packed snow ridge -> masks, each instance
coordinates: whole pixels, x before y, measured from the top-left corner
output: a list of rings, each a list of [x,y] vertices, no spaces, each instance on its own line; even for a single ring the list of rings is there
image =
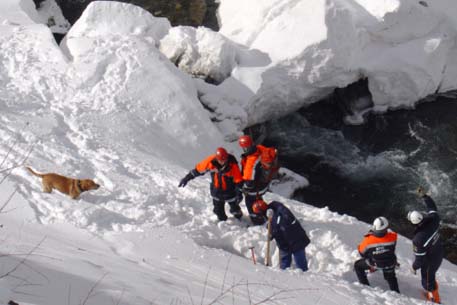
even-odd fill
[[[219,66],[221,75],[226,75],[227,67],[231,65],[231,75],[215,88],[202,89],[202,100],[218,113],[230,108],[226,118],[239,128],[276,118],[320,100],[338,87],[344,87],[362,78],[367,78],[373,100],[372,111],[380,112],[400,108],[411,108],[421,99],[431,94],[456,89],[457,85],[457,2],[450,0],[427,1],[405,0],[376,1],[362,0],[259,1],[246,3],[240,0],[222,0],[219,9],[221,28],[218,35],[213,34],[215,43],[208,42],[210,38],[206,29],[173,28],[161,43],[161,50],[171,59],[176,61],[178,53],[184,61],[178,64],[184,70],[199,74],[205,71],[199,67],[205,59],[208,65]],[[215,49],[224,56],[216,63],[208,54]],[[357,112],[347,120],[353,123],[360,123],[362,118]],[[247,114],[236,116],[235,105]],[[222,126],[227,127],[228,123],[223,121]],[[221,121],[224,115],[218,115]],[[209,77],[215,73],[208,72]]]
[[[251,263],[251,246],[260,263],[265,253],[265,227],[247,227],[232,219],[216,223],[208,188],[208,177],[193,180],[185,189],[177,189],[178,182],[197,162],[221,145],[239,157],[239,147],[223,140],[237,136],[244,127],[292,111],[301,105],[315,101],[332,88],[350,83],[362,75],[392,97],[384,101],[374,100],[378,108],[412,105],[418,96],[429,94],[438,88],[452,88],[453,19],[456,5],[451,2],[435,1],[426,7],[411,1],[386,1],[376,6],[369,1],[265,1],[253,4],[222,0],[220,11],[222,30],[217,34],[206,29],[172,28],[167,20],[156,17],[129,3],[92,2],[59,46],[31,0],[1,0],[0,7],[0,151],[3,179],[0,188],[4,198],[12,197],[2,209],[2,253],[9,254],[0,261],[4,274],[30,253],[12,276],[0,277],[0,304],[12,299],[24,304],[56,305],[69,304],[259,304],[268,300],[273,304],[303,305],[312,304],[421,304],[419,278],[409,273],[412,257],[411,242],[400,236],[397,252],[401,266],[398,272],[401,295],[390,292],[380,274],[369,276],[374,288],[357,285],[351,264],[358,258],[356,246],[369,226],[351,217],[316,208],[269,193],[266,200],[278,200],[289,206],[310,235],[311,243],[307,250],[310,272],[278,271],[277,249],[273,248],[273,269]],[[21,165],[23,161],[39,172],[54,172],[72,177],[92,178],[102,185],[100,189],[85,193],[76,201],[60,193],[43,194],[38,178],[30,175]],[[450,304],[456,298],[457,268],[446,261],[438,274],[442,299]],[[289,196],[295,187],[307,185],[305,179],[283,168],[289,183],[277,186],[277,193]],[[392,98],[400,84],[410,84],[401,91],[411,100]],[[433,91],[426,93],[417,84],[438,82]],[[213,78],[217,86],[192,78],[189,74]],[[428,52],[415,50],[425,38]],[[440,77],[433,78],[435,65],[441,64]],[[404,32],[397,33],[388,29],[397,26]],[[408,54],[407,60],[397,48]]]

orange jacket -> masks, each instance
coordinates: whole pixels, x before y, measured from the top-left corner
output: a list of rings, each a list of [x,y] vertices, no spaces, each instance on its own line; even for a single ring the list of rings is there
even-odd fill
[[[379,268],[383,268],[394,267],[396,263],[395,249],[396,245],[397,237],[397,232],[388,231],[383,237],[378,237],[371,233],[366,234],[364,238],[358,246],[358,250],[361,256],[368,259],[370,264]]]
[[[238,164],[234,156],[230,154],[227,163],[222,167],[215,158],[216,156],[215,154],[209,156],[200,162],[196,165],[195,169],[198,173],[198,175],[202,175],[209,171],[211,174],[212,181],[212,185],[215,189],[226,190],[234,189],[236,184],[242,183],[242,176],[238,166]]]
[[[264,147],[261,145],[257,145],[256,147],[256,151],[250,154],[246,155],[242,155],[241,163],[243,179],[244,181],[254,180],[256,176],[256,170],[257,164],[261,163],[260,162],[261,150],[259,147]]]
[[[269,171],[263,168],[261,164],[261,159],[262,151],[267,149],[267,147],[260,145],[256,145],[255,150],[252,152],[244,153],[241,160],[242,172],[244,183],[244,189],[248,194],[253,195],[263,195],[268,189],[269,184],[272,177]]]

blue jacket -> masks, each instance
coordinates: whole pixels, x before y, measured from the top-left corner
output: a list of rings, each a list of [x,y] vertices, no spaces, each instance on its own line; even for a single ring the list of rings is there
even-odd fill
[[[413,249],[415,256],[415,260],[412,267],[416,270],[423,267],[434,266],[439,266],[443,258],[443,248],[439,233],[440,223],[440,218],[437,212],[437,208],[435,202],[428,196],[426,195],[422,197],[426,207],[427,213],[424,217],[423,221],[416,227],[413,239]]]
[[[271,229],[271,238],[274,238],[279,249],[292,253],[304,249],[310,242],[309,238],[299,222],[288,208],[281,203],[273,200],[268,206],[268,209],[272,209],[274,213],[272,218]]]

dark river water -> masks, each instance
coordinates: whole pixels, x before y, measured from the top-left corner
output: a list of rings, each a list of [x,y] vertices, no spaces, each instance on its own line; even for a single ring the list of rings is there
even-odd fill
[[[279,120],[270,122],[263,126],[266,137],[263,144],[275,146],[279,149],[281,164],[307,178],[310,183],[308,187],[295,192],[294,199],[319,207],[328,206],[331,210],[351,215],[370,224],[377,216],[386,216],[390,221],[393,229],[411,238],[413,227],[406,220],[407,211],[414,209],[419,210],[424,209],[415,192],[418,186],[423,186],[436,201],[443,221],[442,235],[444,240],[448,259],[457,264],[457,213],[456,204],[457,194],[455,190],[457,183],[457,98],[451,92],[446,96],[435,97],[417,105],[415,110],[397,110],[382,114],[370,114],[366,119],[366,123],[356,126],[347,125],[343,121],[345,110],[336,99],[330,98]]]

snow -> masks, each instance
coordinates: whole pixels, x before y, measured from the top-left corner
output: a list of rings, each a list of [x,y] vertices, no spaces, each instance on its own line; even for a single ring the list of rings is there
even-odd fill
[[[33,1],[27,0],[3,0],[1,5],[2,9],[2,13],[0,17],[0,24],[13,24],[17,25],[22,24],[33,24],[42,21],[38,14],[35,8]]]
[[[349,1],[336,0],[326,1],[321,0],[301,1],[281,0],[259,1],[247,4],[243,1],[222,0],[219,11],[221,23],[220,33],[237,43],[247,46],[252,50],[258,50],[268,55],[270,61],[253,69],[235,69],[231,76],[251,90],[243,98],[243,104],[249,118],[247,126],[282,116],[321,99],[338,87],[344,87],[361,78],[367,78],[374,103],[372,111],[384,112],[390,109],[411,108],[421,99],[436,92],[442,92],[456,88],[455,67],[457,4],[451,1],[421,1],[429,5],[424,6],[420,1],[406,0],[372,1],[363,0]],[[219,96],[227,95],[225,88],[221,87]]]
[[[166,36],[160,42],[160,51],[165,55],[181,69],[186,72],[197,76],[201,75],[206,77],[210,77],[215,81],[220,82],[229,76],[231,72],[236,65],[236,48],[230,41],[220,34],[209,29],[202,27],[195,28],[187,26],[179,26],[171,29]]]
[[[297,53],[298,58],[276,62],[266,50],[249,50],[239,45],[235,47],[239,65],[234,73],[219,86],[206,84],[183,73],[158,49],[169,31],[174,31],[164,19],[154,17],[133,5],[113,2],[92,2],[58,47],[48,26],[33,22],[33,1],[8,1],[0,3],[0,94],[0,157],[1,184],[0,216],[2,248],[0,260],[0,304],[6,304],[10,298],[23,305],[95,304],[99,305],[194,304],[321,304],[423,304],[419,278],[409,272],[413,257],[410,241],[400,236],[397,252],[401,266],[398,272],[401,295],[389,291],[379,271],[369,276],[373,288],[358,285],[351,266],[358,257],[356,246],[370,226],[350,217],[287,199],[296,187],[307,186],[307,180],[285,169],[280,172],[288,177],[266,196],[267,201],[278,200],[290,207],[309,234],[312,244],[306,249],[311,271],[304,273],[294,269],[282,271],[278,267],[278,252],[273,242],[273,267],[267,268],[262,264],[266,246],[264,226],[246,227],[247,218],[216,223],[208,188],[209,176],[200,177],[190,182],[186,188],[177,189],[178,181],[200,160],[222,145],[239,158],[240,151],[235,144],[224,141],[229,136],[234,137],[251,119],[250,107],[262,106],[266,114],[269,110],[241,80],[254,83],[263,66],[273,65],[267,71],[271,80],[283,80],[284,91],[278,94],[287,95],[285,87],[293,67],[298,81],[301,67],[295,64],[306,61],[307,51]],[[72,177],[91,178],[102,185],[100,189],[85,193],[76,201],[58,192],[42,193],[40,179],[31,175],[22,166],[24,162],[39,172],[54,172]],[[456,304],[457,268],[445,260],[438,273],[441,296],[446,304]],[[211,47],[210,38],[231,45],[219,35],[201,29],[205,48]],[[300,6],[300,1],[267,1],[289,11]],[[218,113],[209,114],[200,103],[199,94],[213,104]],[[264,15],[256,11],[248,21],[254,28]],[[296,100],[273,109],[280,112],[296,107]],[[443,48],[441,42],[431,41],[426,44],[432,51]],[[254,247],[258,263],[252,264],[250,247]],[[215,123],[211,119],[225,117],[232,119]],[[240,100],[247,94],[252,94],[253,100]],[[257,37],[240,31],[240,37]],[[226,88],[225,95],[218,93],[218,87]],[[322,92],[313,87],[316,97]]]
[[[53,33],[66,34],[71,26],[70,24],[63,15],[62,11],[58,5],[55,0],[46,0],[41,2],[37,10],[37,12],[43,21],[43,23],[47,24]]]
[[[171,27],[169,21],[165,18],[156,18],[146,11],[139,7],[110,1],[98,1],[95,3],[90,3],[84,11],[82,15],[68,33],[69,38],[82,36],[89,37],[95,37],[117,35],[132,35],[141,36],[145,38],[152,38],[157,43],[168,32]]]

